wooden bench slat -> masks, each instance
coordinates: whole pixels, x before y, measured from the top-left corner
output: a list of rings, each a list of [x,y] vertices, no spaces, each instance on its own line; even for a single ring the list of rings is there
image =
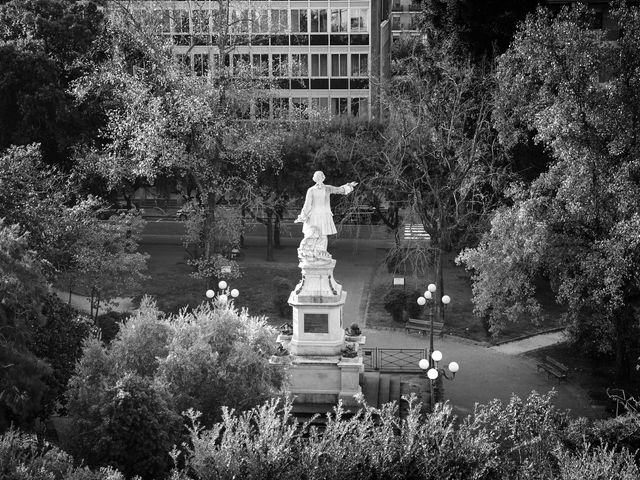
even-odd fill
[[[559,380],[567,380],[567,373],[569,372],[569,368],[567,366],[548,356],[547,356],[544,361],[537,363],[537,367],[538,371],[542,370],[546,371],[548,376],[551,375],[555,376]]]
[[[410,318],[405,324],[405,330],[409,331],[410,330],[429,332],[431,328],[431,320],[412,319]],[[433,321],[434,334],[440,335],[444,326],[443,322]]]

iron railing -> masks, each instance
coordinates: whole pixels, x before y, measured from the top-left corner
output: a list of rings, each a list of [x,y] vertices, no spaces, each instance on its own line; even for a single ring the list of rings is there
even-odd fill
[[[363,360],[366,370],[375,370],[383,372],[405,372],[410,373],[423,371],[418,367],[418,362],[424,358],[428,358],[428,354],[427,349],[401,349],[379,348],[363,348]]]

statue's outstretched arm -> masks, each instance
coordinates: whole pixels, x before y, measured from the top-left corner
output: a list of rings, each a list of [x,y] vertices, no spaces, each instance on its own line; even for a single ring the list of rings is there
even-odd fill
[[[355,182],[351,182],[346,184],[339,187],[337,187],[329,185],[325,185],[325,186],[331,194],[341,194],[346,195],[350,193],[354,190],[354,188],[359,183]]]

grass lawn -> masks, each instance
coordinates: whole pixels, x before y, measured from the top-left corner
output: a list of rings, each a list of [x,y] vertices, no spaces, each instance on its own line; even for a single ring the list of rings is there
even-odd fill
[[[150,245],[143,247],[151,256],[149,263],[148,278],[132,295],[139,297],[144,294],[154,296],[160,309],[168,313],[176,313],[185,306],[192,308],[206,300],[206,285],[204,280],[195,279],[190,276],[193,270],[187,263],[188,256],[179,246]],[[267,315],[270,324],[279,325],[288,320],[281,316],[272,300],[278,295],[288,295],[301,275],[297,265],[277,263],[269,264],[262,262],[255,264],[246,260],[239,262],[243,277],[228,282],[231,287],[239,289],[240,295],[235,303],[238,308],[247,307],[251,315]],[[272,280],[277,276],[287,278],[292,283],[288,293],[280,293]]]
[[[450,254],[445,257],[443,262],[445,289],[445,293],[451,297],[451,303],[446,307],[444,332],[478,341],[502,341],[532,334],[560,326],[559,321],[561,310],[554,302],[552,292],[542,284],[539,289],[539,298],[548,314],[548,318],[540,324],[534,324],[528,318],[524,318],[505,329],[499,336],[491,338],[480,319],[473,315],[473,307],[470,274],[463,268],[454,264],[455,254]],[[390,315],[384,308],[383,298],[390,288],[401,288],[392,286],[394,275],[387,272],[386,264],[381,264],[374,275],[369,294],[369,307],[367,313],[366,324],[371,326],[402,327],[402,323],[394,322]],[[434,283],[433,275],[422,276],[418,277],[409,273],[405,278],[405,289],[409,291],[418,290],[424,293],[429,283]]]

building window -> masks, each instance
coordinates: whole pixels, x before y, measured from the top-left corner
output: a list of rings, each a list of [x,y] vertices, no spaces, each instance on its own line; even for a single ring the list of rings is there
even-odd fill
[[[233,58],[232,72],[237,75],[243,72],[247,72],[250,65],[250,59],[248,54],[233,54],[232,60]]]
[[[351,9],[351,33],[364,32],[368,32],[368,9]]]
[[[327,98],[312,98],[312,102],[311,105],[313,110],[320,113],[328,113],[329,109],[329,99]]]
[[[332,54],[331,59],[332,57],[331,76],[334,77],[348,77],[347,60],[347,54]]]
[[[400,16],[398,15],[394,15],[391,17],[392,23],[391,29],[394,30],[401,30]]]
[[[289,106],[289,98],[273,98],[273,108],[272,110],[273,114],[273,118],[285,118],[288,116]]]
[[[351,54],[351,77],[368,77],[368,54]]]
[[[311,32],[327,32],[327,9],[311,9],[310,13],[311,23]]]
[[[267,33],[269,28],[268,27],[268,11],[265,9],[261,10],[253,10],[252,27],[252,33]]]
[[[200,76],[207,76],[209,69],[209,53],[195,53],[193,56],[193,63],[194,71],[195,75]]]
[[[181,34],[189,34],[189,15],[188,11],[184,10],[176,10],[174,13],[174,33]]]
[[[325,77],[328,75],[327,70],[327,54],[311,54],[311,77]]]
[[[341,9],[332,9],[331,14],[331,32],[347,32],[348,13],[346,8]]]
[[[292,106],[293,112],[306,118],[307,118],[308,114],[309,102],[308,98],[293,97],[292,100]]]
[[[240,34],[241,33],[249,33],[249,10],[234,10],[231,12],[231,16],[229,28],[232,33]]]
[[[271,11],[271,31],[277,33],[286,33],[288,30],[288,11],[285,9],[275,9]]]
[[[196,10],[192,12],[193,32],[195,34],[209,34],[209,10]]]
[[[269,68],[269,54],[252,54],[252,68],[254,75],[261,76],[268,76]]]
[[[308,54],[292,54],[292,77],[306,77],[309,75],[308,60]]]
[[[306,9],[291,9],[291,31],[297,33],[304,33],[308,32],[308,26],[307,21],[308,17]]]
[[[356,98],[351,98],[351,115],[358,117],[368,117],[368,99],[365,97],[360,97]]]
[[[349,113],[348,108],[348,98],[331,98],[331,114],[334,116],[345,115]]]
[[[275,77],[286,76],[288,71],[288,54],[272,54],[272,75]]]
[[[255,118],[262,119],[268,119],[270,115],[270,107],[269,98],[256,98],[254,106],[254,112]]]
[[[171,32],[171,10],[167,10],[165,9],[160,12],[161,18],[160,16],[161,26],[161,32],[164,34],[170,34]]]

